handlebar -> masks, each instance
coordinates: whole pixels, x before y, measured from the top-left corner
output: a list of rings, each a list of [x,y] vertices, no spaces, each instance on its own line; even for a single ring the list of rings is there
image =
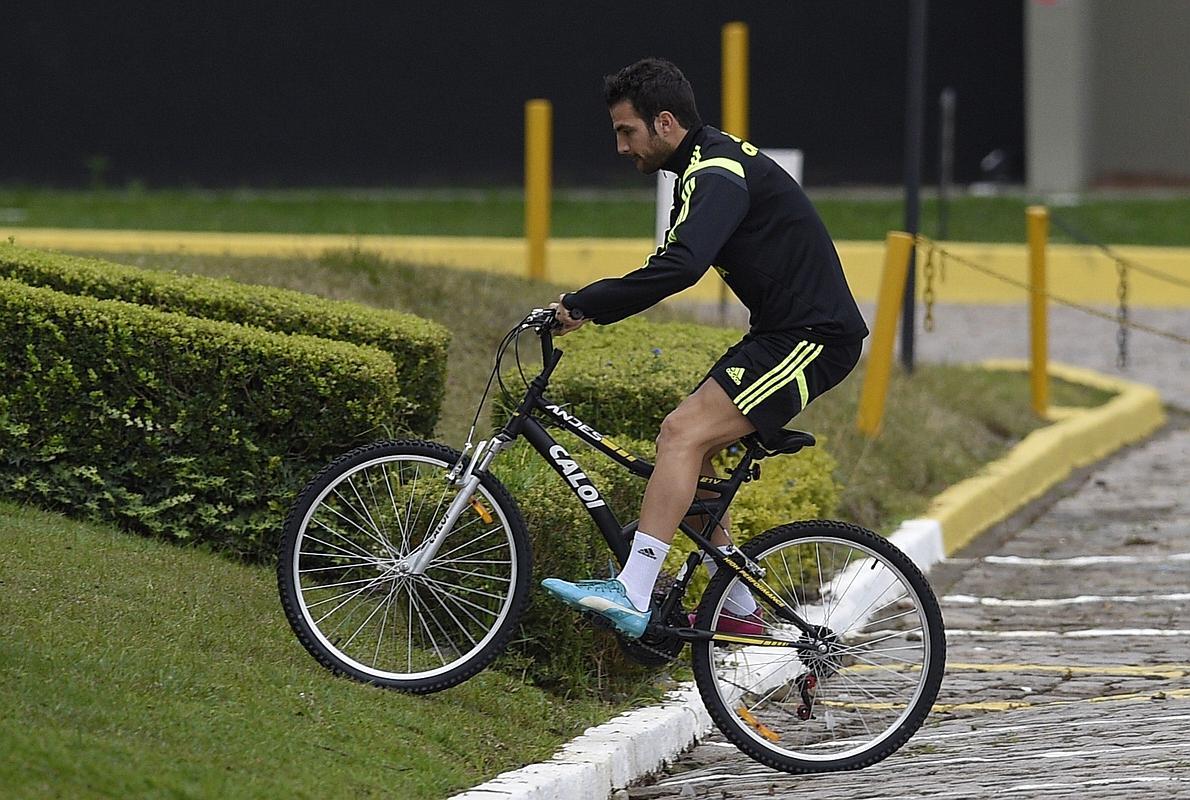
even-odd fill
[[[553,329],[560,327],[556,321],[556,310],[552,308],[535,308],[525,317],[521,324],[523,327],[540,329],[546,327]]]
[[[556,310],[552,308],[534,308],[524,319],[521,324],[522,329],[533,328],[537,333],[541,343],[543,363],[543,376],[548,380],[561,355],[561,351],[553,348],[553,332],[562,328],[556,317]]]

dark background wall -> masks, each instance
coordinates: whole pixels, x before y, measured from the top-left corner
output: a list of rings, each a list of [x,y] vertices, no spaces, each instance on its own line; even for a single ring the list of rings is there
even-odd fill
[[[600,89],[602,75],[647,54],[678,62],[694,85],[704,119],[715,125],[720,115],[720,25],[742,19],[751,27],[751,140],[762,146],[802,148],[806,184],[898,183],[903,169],[906,15],[905,0],[836,0],[715,3],[663,0],[646,3],[366,2],[314,3],[297,0],[209,0],[201,4],[114,2],[94,5],[51,0],[6,7],[0,39],[0,181],[83,186],[89,181],[88,159],[102,157],[109,184],[140,181],[150,186],[455,186],[518,185],[522,176],[524,100],[540,96],[554,101],[556,182],[563,185],[642,186],[627,163],[618,162]],[[937,95],[948,84],[958,91],[956,174],[960,182],[978,179],[981,156],[998,147],[1010,153],[1010,177],[1023,175],[1023,3],[1019,0],[934,0],[929,15],[927,178],[936,173]]]

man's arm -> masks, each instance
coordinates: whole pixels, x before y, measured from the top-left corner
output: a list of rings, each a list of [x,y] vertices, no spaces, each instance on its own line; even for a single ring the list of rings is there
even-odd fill
[[[744,179],[735,173],[716,166],[691,176],[683,187],[685,198],[663,249],[649,258],[644,266],[620,278],[603,279],[562,297],[564,307],[600,324],[608,324],[640,312],[697,282],[747,213],[749,198]]]

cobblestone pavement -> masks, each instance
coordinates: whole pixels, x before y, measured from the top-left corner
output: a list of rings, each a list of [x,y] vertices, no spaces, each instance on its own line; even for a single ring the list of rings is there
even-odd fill
[[[1185,415],[1176,415],[1172,424],[1153,438],[1098,466],[1021,530],[992,533],[930,574],[941,599],[948,630],[948,669],[937,704],[925,725],[899,752],[866,771],[792,777],[766,768],[740,754],[716,732],[657,777],[617,794],[632,800],[667,800],[687,797],[740,798],[980,798],[985,797],[1190,798],[1190,492],[1190,426]]]

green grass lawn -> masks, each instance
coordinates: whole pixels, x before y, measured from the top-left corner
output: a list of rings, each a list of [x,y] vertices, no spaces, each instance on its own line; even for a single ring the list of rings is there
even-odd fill
[[[506,770],[549,757],[558,745],[619,709],[587,698],[556,698],[492,669],[459,687],[427,697],[402,695],[333,677],[306,654],[288,628],[280,609],[273,571],[40,511],[0,502],[0,675],[0,795],[7,797],[370,797],[441,798]]]
[[[324,233],[522,236],[524,203],[516,190],[486,190],[414,193],[340,190],[216,191],[177,190],[77,191],[0,187],[0,226]],[[1078,206],[1053,210],[1085,232],[1107,243],[1190,246],[1190,197],[1167,199],[1091,199]],[[553,204],[552,233],[559,237],[652,237],[655,205],[648,192],[601,193],[558,191]],[[949,239],[1017,243],[1024,240],[1024,210],[1031,202],[1021,197],[963,197],[954,198],[949,209]],[[904,224],[900,199],[847,199],[811,187],[809,192],[834,237],[841,240],[879,240]],[[922,233],[937,235],[937,201],[925,200],[922,210]],[[1070,241],[1054,226],[1053,242]]]

